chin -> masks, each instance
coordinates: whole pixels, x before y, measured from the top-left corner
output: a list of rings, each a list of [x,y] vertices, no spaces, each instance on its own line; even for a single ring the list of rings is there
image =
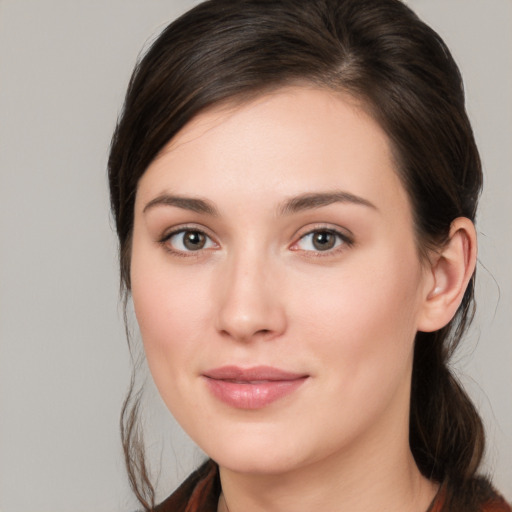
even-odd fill
[[[237,473],[268,475],[283,474],[289,472],[313,462],[318,456],[319,450],[317,449],[297,432],[291,436],[275,426],[268,428],[257,428],[238,426],[230,432],[222,431],[216,432],[212,430],[206,438],[201,436],[195,439],[204,452],[212,458],[221,467]]]
[[[260,449],[252,450],[246,448],[242,450],[236,450],[225,453],[219,454],[219,457],[212,457],[217,463],[221,467],[233,472],[254,475],[274,475],[287,473],[305,464],[305,462],[290,458],[290,455],[269,452],[263,453]]]

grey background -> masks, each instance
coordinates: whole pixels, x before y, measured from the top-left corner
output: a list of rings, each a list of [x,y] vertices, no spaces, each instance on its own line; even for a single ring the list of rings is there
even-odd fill
[[[196,2],[169,0],[0,0],[0,512],[127,511],[136,507],[125,480],[118,430],[118,414],[128,380],[130,365],[117,298],[117,269],[115,240],[110,222],[105,168],[109,141],[136,55],[170,20]],[[508,0],[412,0],[408,3],[447,40],[465,76],[469,110],[484,161],[486,183],[478,223],[480,250],[478,299],[480,309],[470,336],[455,359],[456,368],[485,416],[489,440],[486,467],[503,493],[512,500],[512,264],[512,172],[512,1]],[[167,446],[160,496],[167,494],[201,458],[173,425],[173,438]],[[159,437],[169,438],[169,417],[156,396],[151,395],[151,448],[159,458]]]

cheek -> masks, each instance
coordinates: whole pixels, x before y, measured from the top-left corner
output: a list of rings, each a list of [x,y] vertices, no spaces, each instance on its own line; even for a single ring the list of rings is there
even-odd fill
[[[186,290],[191,288],[170,280],[154,279],[146,274],[145,279],[138,283],[134,281],[132,291],[135,312],[141,335],[147,362],[152,377],[161,397],[173,416],[183,425],[187,425],[188,411],[197,407],[195,390],[191,386],[191,377],[199,373],[199,367],[201,359],[201,349],[205,332],[201,337],[202,309],[198,303],[198,297]],[[172,290],[180,290],[180,293],[172,293]]]
[[[171,392],[179,383],[185,369],[190,370],[197,362],[197,348],[204,339],[206,319],[210,316],[210,302],[207,296],[208,286],[203,275],[195,275],[192,280],[189,272],[177,270],[165,262],[165,254],[135,246],[133,251],[131,271],[132,295],[135,313],[141,334],[148,364],[156,384],[163,396]]]
[[[303,326],[309,334],[305,338],[317,340],[316,354],[329,364],[332,369],[331,378],[339,384],[341,379],[345,391],[370,396],[369,387],[375,395],[375,389],[383,389],[384,383],[393,386],[409,373],[419,308],[421,268],[414,254],[411,258],[400,257],[392,252],[382,252],[378,257],[362,258],[339,273],[323,280],[313,289],[303,290],[302,295],[307,298],[297,315],[302,317]]]

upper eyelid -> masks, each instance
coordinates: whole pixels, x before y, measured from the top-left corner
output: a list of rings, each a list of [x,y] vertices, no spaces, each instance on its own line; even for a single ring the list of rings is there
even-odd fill
[[[351,230],[347,228],[335,225],[328,223],[314,223],[303,227],[296,231],[293,237],[296,241],[292,243],[295,243],[300,239],[305,236],[312,233],[319,231],[329,231],[339,235],[344,239],[352,241],[354,240],[354,235]]]
[[[174,226],[165,230],[161,236],[159,236],[159,241],[163,242],[167,240],[173,236],[179,233],[189,231],[194,231],[199,232],[203,234],[211,239],[217,243],[214,237],[208,229],[202,226],[194,224],[186,224],[184,225],[180,225]]]

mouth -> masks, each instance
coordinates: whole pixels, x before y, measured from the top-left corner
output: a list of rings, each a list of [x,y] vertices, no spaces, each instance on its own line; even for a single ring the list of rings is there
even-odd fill
[[[291,372],[268,366],[261,366],[249,368],[242,368],[235,366],[225,366],[206,371],[202,375],[209,390],[215,398],[232,407],[240,409],[261,409],[282,398],[293,393],[308,379],[310,375]]]

